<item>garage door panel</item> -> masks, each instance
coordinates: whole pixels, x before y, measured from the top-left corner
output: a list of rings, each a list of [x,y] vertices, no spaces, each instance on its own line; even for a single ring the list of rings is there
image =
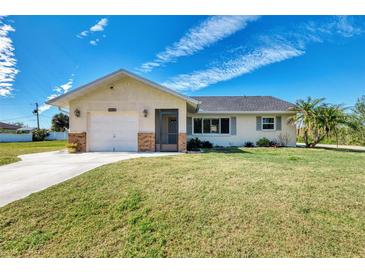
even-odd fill
[[[137,151],[138,146],[137,143],[138,121],[138,114],[135,112],[119,112],[114,114],[108,113],[89,113],[88,140],[89,151]]]

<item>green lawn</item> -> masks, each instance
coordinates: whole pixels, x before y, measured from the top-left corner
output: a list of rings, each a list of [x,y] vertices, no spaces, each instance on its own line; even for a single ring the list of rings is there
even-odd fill
[[[107,165],[94,170],[21,200],[0,208],[0,257],[365,257],[365,153],[343,152],[319,149],[283,148],[232,149],[228,151],[212,151],[202,154],[190,154],[157,158],[140,158]]]
[[[20,158],[16,157],[19,155],[33,153],[58,150],[65,148],[66,141],[44,141],[42,142],[27,142],[5,143],[0,143],[0,166],[3,165],[15,162],[20,161]]]

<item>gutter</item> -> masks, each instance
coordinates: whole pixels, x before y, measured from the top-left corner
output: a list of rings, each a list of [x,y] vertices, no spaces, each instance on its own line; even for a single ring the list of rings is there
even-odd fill
[[[294,111],[274,111],[276,110],[268,111],[211,111],[197,110],[199,111],[195,114],[295,114],[298,112]]]

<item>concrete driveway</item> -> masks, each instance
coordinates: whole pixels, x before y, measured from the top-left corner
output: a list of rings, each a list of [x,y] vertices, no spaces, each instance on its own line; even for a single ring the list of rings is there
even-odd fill
[[[162,156],[175,155],[178,153],[139,153],[117,152],[100,152],[76,154],[70,154],[64,151],[57,151],[55,152],[48,152],[23,155],[19,156],[23,160],[12,164],[0,166],[0,206],[3,206],[11,202],[25,197],[34,192],[42,190],[48,187],[59,183],[95,168],[106,164],[118,161],[141,157],[155,157]]]

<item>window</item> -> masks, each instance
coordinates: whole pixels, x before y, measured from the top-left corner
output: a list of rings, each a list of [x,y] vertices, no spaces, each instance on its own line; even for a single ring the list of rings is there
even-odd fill
[[[213,119],[211,120],[210,133],[217,133],[221,132],[219,130],[219,119]]]
[[[221,133],[224,134],[229,134],[229,118],[221,118]]]
[[[194,125],[193,123],[194,129],[194,134],[201,134],[202,132],[202,119],[200,118],[194,118]]]
[[[230,119],[228,118],[193,118],[193,130],[194,134],[229,134],[230,132]]]
[[[210,119],[203,119],[203,132],[206,133],[210,133]]]
[[[275,118],[271,117],[263,117],[262,120],[262,130],[275,130]]]

